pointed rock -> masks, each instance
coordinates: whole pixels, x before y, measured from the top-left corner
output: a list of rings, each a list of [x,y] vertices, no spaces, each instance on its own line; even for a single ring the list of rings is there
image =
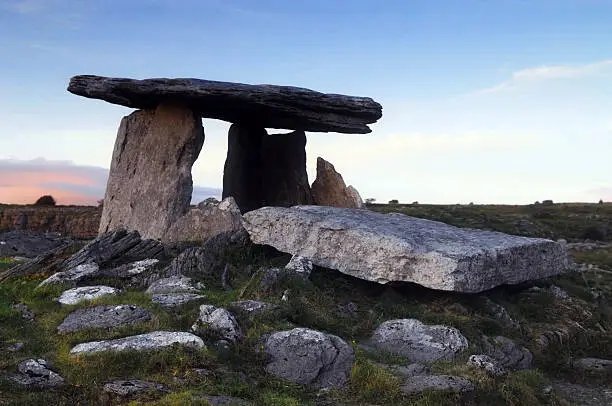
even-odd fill
[[[351,186],[347,187],[343,179],[341,174],[337,172],[332,164],[319,156],[317,159],[317,176],[311,188],[314,204],[321,206],[328,206],[350,208],[362,208],[364,204],[355,188]]]

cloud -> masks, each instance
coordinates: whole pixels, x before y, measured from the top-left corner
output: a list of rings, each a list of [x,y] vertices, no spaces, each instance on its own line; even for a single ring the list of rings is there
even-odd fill
[[[95,166],[77,165],[70,161],[56,161],[37,158],[32,160],[0,159],[0,203],[25,204],[34,203],[40,196],[48,194],[53,195],[58,204],[65,205],[73,204],[80,205],[96,205],[98,200],[103,198],[108,177],[108,169]],[[220,197],[222,190],[195,185],[192,200],[195,204],[211,196]]]
[[[495,86],[477,91],[476,93],[491,93],[516,88],[520,86],[532,84],[546,81],[564,79],[572,79],[600,74],[612,69],[612,58],[593,63],[581,65],[566,65],[542,66],[524,69],[513,72],[510,79]]]

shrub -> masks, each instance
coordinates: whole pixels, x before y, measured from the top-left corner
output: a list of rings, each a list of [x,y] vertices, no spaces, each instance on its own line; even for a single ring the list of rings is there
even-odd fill
[[[392,199],[394,200],[391,200],[387,203],[390,204],[399,204],[399,201],[396,199]]]
[[[50,195],[44,195],[39,198],[35,203],[35,205],[44,206],[55,206],[56,202],[54,198]]]

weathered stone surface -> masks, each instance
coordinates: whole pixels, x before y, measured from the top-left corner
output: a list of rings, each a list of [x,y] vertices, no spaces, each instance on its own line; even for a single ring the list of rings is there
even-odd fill
[[[483,345],[484,353],[499,362],[502,367],[512,370],[521,370],[531,368],[533,356],[527,348],[518,346],[513,340],[502,336],[490,337],[485,336],[483,339]]]
[[[228,197],[218,204],[200,204],[196,207],[189,208],[186,214],[175,221],[169,228],[165,234],[164,241],[169,242],[184,242],[188,241],[197,242],[202,242],[222,233],[236,233],[242,231],[242,219],[240,209],[232,197]]]
[[[88,286],[75,288],[64,291],[58,299],[58,302],[64,305],[73,305],[78,303],[83,300],[90,300],[109,295],[116,295],[120,293],[120,290],[109,286],[97,285],[99,286]]]
[[[480,292],[502,284],[513,284],[558,274],[568,270],[571,262],[563,246],[551,240],[521,237],[495,232],[459,228],[439,222],[406,216],[398,213],[388,214],[376,213],[368,210],[313,206],[297,206],[292,208],[266,207],[244,214],[244,225],[254,243],[270,245],[281,251],[308,258],[316,265],[337,270],[362,279],[384,283],[391,281],[404,281],[417,283],[433,289],[466,292]]]
[[[171,105],[161,104],[154,109],[137,111],[123,118],[117,134],[104,201],[99,233],[105,233],[122,227],[131,230],[137,230],[145,238],[165,240],[169,227],[181,217],[186,214],[189,207],[192,193],[192,183],[191,168],[198,156],[204,141],[204,134],[200,118],[189,109]]]
[[[250,300],[244,300],[242,301],[231,302],[230,306],[241,310],[249,314],[253,315],[257,315],[262,314],[267,311],[273,311],[279,309],[280,307],[274,304],[260,301]]]
[[[79,281],[83,279],[88,276],[95,274],[99,271],[99,266],[95,263],[89,263],[85,264],[82,264],[75,267],[66,271],[56,273],[41,282],[38,286],[39,287],[50,284],[70,283],[74,283]]]
[[[291,259],[289,263],[285,267],[285,269],[291,272],[293,272],[307,279],[308,279],[313,269],[313,264],[309,259],[302,257],[294,255]]]
[[[425,375],[423,376],[415,376],[407,380],[400,388],[401,391],[406,394],[413,394],[422,392],[426,390],[448,390],[462,393],[474,391],[474,385],[467,379],[459,377],[447,375]]]
[[[501,376],[505,374],[505,370],[496,360],[489,356],[484,354],[477,354],[475,355],[471,355],[467,361],[467,365],[484,370],[491,375],[497,377]]]
[[[32,258],[70,243],[72,240],[63,236],[58,233],[47,233],[19,230],[4,232],[0,233],[0,257],[7,257],[22,256]]]
[[[117,380],[105,384],[103,388],[104,392],[123,397],[130,396],[144,392],[169,392],[167,388],[163,385],[158,383],[139,380]]]
[[[204,342],[200,338],[193,334],[185,332],[177,332],[158,331],[149,333],[117,339],[102,341],[95,341],[79,344],[72,348],[70,352],[73,355],[85,355],[107,351],[121,352],[130,350],[137,351],[154,350],[166,348],[175,345],[182,345],[198,349],[205,348]]]
[[[413,362],[434,362],[440,360],[452,360],[460,352],[468,348],[468,341],[456,328],[439,325],[426,325],[415,319],[400,319],[385,321],[377,328],[371,338],[371,343],[377,348],[395,354],[404,356]]]
[[[58,373],[51,370],[44,359],[29,359],[21,362],[18,366],[19,375],[15,375],[11,376],[11,379],[19,384],[35,388],[50,388],[62,386],[66,383],[64,378],[59,375]]]
[[[415,376],[428,375],[431,373],[430,369],[426,365],[419,363],[413,363],[406,366],[395,365],[387,364],[376,363],[374,364],[380,368],[386,369],[391,372],[404,378],[410,378]]]
[[[332,164],[320,157],[317,157],[317,176],[311,188],[314,204],[322,206],[328,206],[348,208],[361,208],[364,206],[360,196],[354,187],[347,188],[345,183],[341,174],[337,172]]]
[[[151,296],[152,302],[160,304],[162,307],[167,308],[177,307],[193,301],[206,298],[205,296],[197,294],[189,293],[156,293]]]
[[[25,345],[23,342],[14,342],[6,347],[6,350],[9,352],[18,352],[22,350]]]
[[[579,370],[588,372],[592,373],[605,374],[612,374],[612,360],[603,359],[595,358],[580,358],[572,361],[572,367]]]
[[[352,347],[339,337],[305,328],[296,328],[292,330],[277,332],[269,336],[264,343],[264,351],[270,356],[270,360],[266,367],[267,372],[278,377],[301,384],[310,385],[321,388],[344,386],[347,381],[354,363],[354,353]]]
[[[234,198],[242,213],[264,206],[265,202],[262,183],[263,171],[263,159],[261,152],[263,138],[267,136],[266,130],[262,127],[245,124],[235,124],[231,125],[228,135],[228,151],[224,166],[222,199],[229,197]]]
[[[218,119],[234,123],[239,122],[251,122],[263,128],[275,128],[319,132],[370,133],[367,124],[376,122],[382,115],[382,107],[370,98],[320,93],[307,89],[287,86],[257,85],[211,81],[188,78],[179,78],[173,79],[161,78],[140,80],[120,78],[111,78],[88,75],[82,75],[71,78],[68,88],[69,92],[85,97],[99,99],[112,103],[134,108],[153,109],[161,103],[170,102],[186,105],[203,117]]]
[[[160,279],[152,283],[150,287],[145,291],[148,293],[168,293],[191,292],[198,292],[205,287],[200,283],[191,279],[191,278],[183,276],[172,276],[172,277]]]
[[[296,205],[307,205],[313,203],[306,167],[306,135],[302,130],[286,134],[270,134],[263,137],[262,141],[261,152],[263,168],[261,184],[263,191],[264,206],[273,206],[290,207]]]
[[[233,343],[241,339],[244,335],[234,315],[226,309],[217,307],[210,305],[201,305],[198,319],[193,325],[191,329],[197,334],[211,338],[226,340]]]
[[[90,307],[76,310],[68,315],[57,328],[58,333],[67,333],[90,328],[115,328],[123,326],[148,322],[153,319],[153,314],[146,309],[135,305],[124,304],[114,306],[114,305]]]

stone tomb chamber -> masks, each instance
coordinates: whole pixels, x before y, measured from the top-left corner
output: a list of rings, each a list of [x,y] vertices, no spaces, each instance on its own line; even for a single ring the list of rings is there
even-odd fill
[[[159,78],[142,80],[81,75],[70,79],[68,91],[77,95],[137,109],[121,120],[113,152],[99,232],[104,233],[121,227],[138,231],[143,237],[168,241],[170,227],[188,212],[193,189],[191,170],[204,144],[203,117],[231,122],[223,179],[223,198],[233,197],[242,213],[266,206],[290,206],[314,203],[306,170],[306,132],[329,132],[364,134],[372,132],[368,126],[382,117],[382,106],[370,98],[322,93],[307,89],[288,86],[256,85],[180,78],[176,79]],[[287,134],[268,134],[266,128],[289,130]]]

